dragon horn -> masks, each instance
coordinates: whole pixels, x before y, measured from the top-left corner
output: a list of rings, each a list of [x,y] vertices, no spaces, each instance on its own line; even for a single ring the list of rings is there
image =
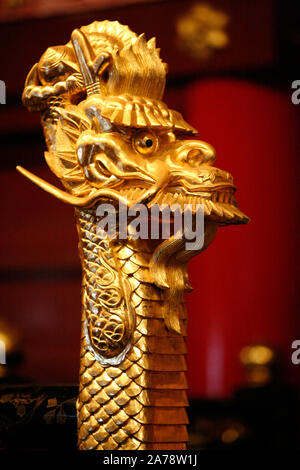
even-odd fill
[[[17,166],[16,169],[24,176],[39,187],[60,200],[71,205],[78,207],[91,207],[100,197],[114,200],[123,205],[130,207],[136,204],[145,204],[154,198],[166,185],[168,181],[168,175],[165,171],[154,186],[148,190],[140,200],[134,202],[130,202],[116,191],[112,189],[99,189],[92,194],[87,196],[82,196],[80,197],[72,195],[67,192],[60,189],[41,178],[35,175],[21,166]]]
[[[129,206],[127,199],[121,196],[117,192],[112,189],[100,189],[96,191],[91,195],[80,197],[72,195],[56,187],[48,182],[37,176],[20,166],[15,167],[21,174],[27,178],[32,182],[44,190],[58,199],[64,202],[77,207],[90,207],[101,197],[114,200],[126,206]]]

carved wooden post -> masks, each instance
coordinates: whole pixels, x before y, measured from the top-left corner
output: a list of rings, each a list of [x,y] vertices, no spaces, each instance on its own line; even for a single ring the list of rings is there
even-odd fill
[[[237,207],[231,174],[214,167],[215,153],[211,146],[199,140],[190,140],[198,132],[185,122],[178,112],[170,110],[161,100],[165,84],[166,66],[160,58],[154,38],[147,42],[144,35],[139,36],[117,22],[102,21],[73,31],[69,44],[49,48],[31,70],[27,78],[22,101],[31,110],[40,110],[48,152],[44,152],[47,163],[65,187],[64,192],[18,166],[19,171],[51,194],[75,207],[83,272],[82,291],[82,324],[80,384],[78,403],[78,441],[80,449],[186,449],[187,436],[185,358],[186,313],[183,292],[190,289],[186,270],[189,259],[207,247],[213,239],[219,225],[248,223],[248,219]],[[168,238],[150,237],[144,240],[131,235],[120,236],[120,223],[116,224],[116,233],[106,238],[98,227],[103,215],[103,204],[110,204],[110,210],[119,216],[124,208],[143,207],[148,211],[144,223],[152,222],[154,210],[165,205],[171,208],[172,221],[177,210],[182,214],[187,207],[190,212],[190,226],[170,234]],[[204,242],[191,249],[186,248],[189,234],[197,225],[200,206],[204,217]]]

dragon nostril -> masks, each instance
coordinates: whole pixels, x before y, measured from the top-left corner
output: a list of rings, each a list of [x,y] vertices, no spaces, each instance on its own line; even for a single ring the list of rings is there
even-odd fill
[[[195,165],[201,163],[202,151],[199,149],[191,149],[187,154],[187,160],[190,164]]]

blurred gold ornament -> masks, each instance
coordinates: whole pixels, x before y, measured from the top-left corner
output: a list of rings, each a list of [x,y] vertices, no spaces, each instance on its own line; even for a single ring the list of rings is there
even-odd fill
[[[247,430],[244,425],[239,422],[234,421],[222,432],[221,437],[221,441],[225,444],[231,444],[237,441],[243,437],[244,437],[247,431]]]
[[[204,3],[196,3],[185,13],[179,17],[176,24],[177,36],[177,41],[180,48],[186,52],[192,57],[197,60],[204,60],[211,56],[215,51],[223,49],[228,45],[229,41],[228,34],[224,31],[229,21],[228,15],[221,11],[213,8],[209,5]]]
[[[273,349],[266,345],[262,344],[255,344],[253,345],[247,346],[242,349],[240,355],[241,362],[245,365],[268,365],[272,363],[275,357],[275,353]]]
[[[0,319],[0,379],[7,378],[13,375],[15,367],[17,366],[21,359],[22,353],[22,343],[21,336],[18,330],[1,317]]]
[[[161,100],[165,85],[166,66],[160,58],[154,38],[147,42],[143,34],[139,36],[117,22],[102,21],[75,30],[68,45],[49,48],[27,76],[22,102],[31,110],[40,110],[48,151],[44,153],[48,165],[64,185],[65,190],[58,189],[19,166],[19,171],[39,186],[61,200],[75,206],[83,274],[82,289],[82,325],[80,383],[78,403],[78,441],[80,449],[112,450],[185,449],[188,438],[186,428],[187,385],[185,375],[186,368],[185,357],[186,314],[183,291],[191,289],[187,274],[187,262],[211,243],[219,225],[248,223],[248,219],[238,208],[234,195],[235,189],[231,175],[214,167],[215,151],[210,145],[198,140],[186,140],[186,136],[192,136],[198,132],[184,121],[180,113],[169,109]],[[195,218],[197,204],[203,204],[205,217],[204,246],[198,250],[186,250],[184,236],[178,240],[174,235],[167,240],[102,238],[97,229],[100,218],[97,212],[97,204],[110,202],[118,209],[120,203],[129,207],[143,202],[147,207],[178,204],[181,210],[189,203]]]
[[[243,365],[245,366],[247,375],[247,379],[249,383],[254,386],[258,386],[265,385],[272,381],[274,373],[273,368],[274,364],[276,364],[278,358],[274,350],[270,346],[263,344],[255,344],[246,346],[241,350],[240,355],[240,359]]]

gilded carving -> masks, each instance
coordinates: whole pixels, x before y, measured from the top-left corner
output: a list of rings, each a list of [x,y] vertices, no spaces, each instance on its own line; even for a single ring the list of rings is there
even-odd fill
[[[215,153],[211,146],[193,137],[197,132],[178,112],[171,110],[161,101],[165,86],[166,66],[161,59],[153,37],[147,42],[143,34],[139,36],[117,22],[96,22],[73,31],[69,44],[49,48],[31,70],[27,78],[23,94],[23,102],[31,110],[40,110],[47,148],[45,155],[46,162],[65,187],[63,191],[18,166],[19,171],[50,194],[75,207],[83,274],[82,287],[82,329],[80,371],[80,390],[77,404],[78,420],[78,444],[80,449],[185,449],[187,440],[185,358],[186,312],[184,302],[184,290],[191,290],[186,269],[189,259],[207,247],[213,239],[219,225],[248,223],[248,218],[238,209],[232,177],[229,173],[214,167]],[[175,204],[183,211],[188,203],[193,217],[198,206],[202,204],[205,220],[204,244],[199,250],[186,250],[184,232],[179,239],[173,232],[168,239],[137,239],[131,235],[121,239],[118,224],[116,236],[103,239],[98,229],[100,219],[97,209],[103,203],[111,203],[118,214],[123,206],[131,208],[137,204],[144,204],[149,208]]]

